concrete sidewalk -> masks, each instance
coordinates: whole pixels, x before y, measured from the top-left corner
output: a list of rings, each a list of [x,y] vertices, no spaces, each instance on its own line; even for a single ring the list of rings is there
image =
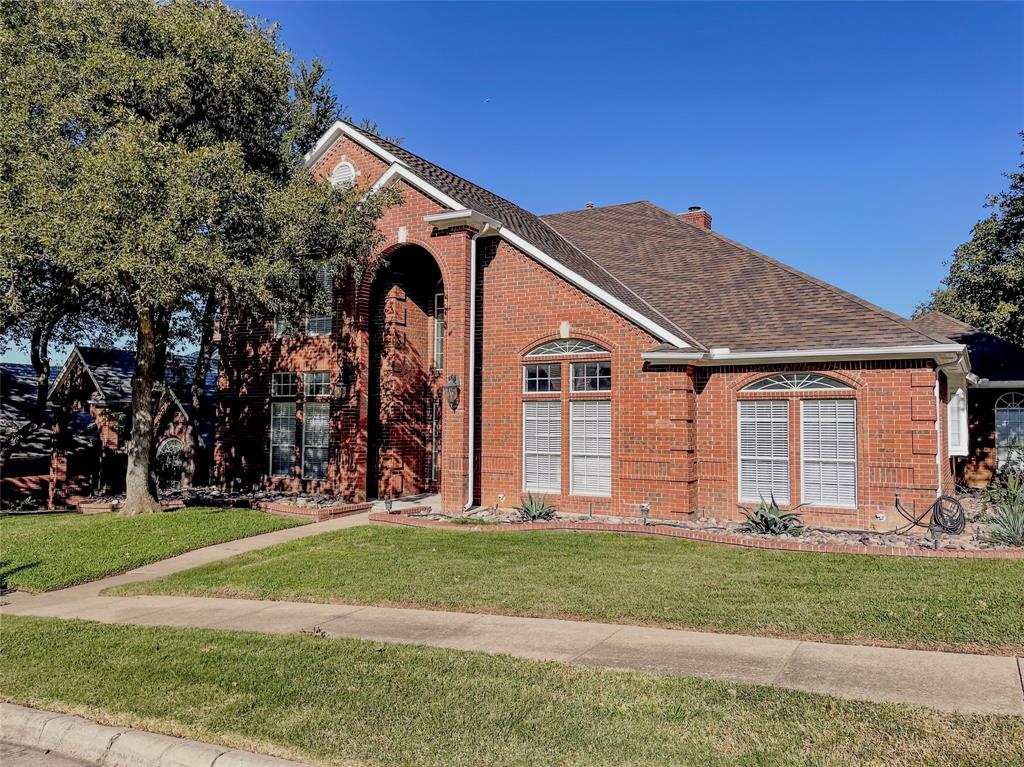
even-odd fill
[[[776,686],[861,700],[910,703],[958,712],[1024,715],[1024,698],[1019,661],[1014,658],[845,645],[588,622],[394,608],[231,599],[161,596],[106,597],[97,595],[54,600],[53,596],[43,601],[26,600],[0,609],[2,613],[92,620],[107,623],[242,630],[276,634],[293,634],[318,629],[328,636],[479,651],[608,668],[646,671]]]

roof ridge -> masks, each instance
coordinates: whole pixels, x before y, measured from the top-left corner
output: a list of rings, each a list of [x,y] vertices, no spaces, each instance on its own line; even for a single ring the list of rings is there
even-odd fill
[[[651,208],[671,219],[674,223],[713,237],[736,247],[758,258],[779,269],[827,290],[844,299],[876,313],[922,336],[935,343],[948,343],[949,339],[933,335],[913,325],[911,321],[840,288],[769,256],[741,243],[712,230],[690,224],[667,210],[648,202]]]
[[[963,329],[978,332],[985,332],[979,328],[952,316],[938,309],[931,309],[926,312],[909,320],[914,323],[921,320],[930,315],[936,315],[959,325],[963,327]]]
[[[593,210],[598,211],[643,204],[653,204],[646,200],[642,199],[621,203],[616,203],[605,205],[587,207],[567,210],[544,214],[537,214],[539,219],[546,219],[546,218],[574,213],[580,213]]]

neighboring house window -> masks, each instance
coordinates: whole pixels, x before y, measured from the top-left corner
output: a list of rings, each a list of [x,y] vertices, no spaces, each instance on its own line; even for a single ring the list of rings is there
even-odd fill
[[[329,371],[308,371],[303,373],[304,395],[308,397],[328,396],[330,389],[330,384]]]
[[[959,387],[950,393],[947,409],[948,451],[951,456],[964,456],[968,454],[968,418],[967,393],[965,387]]]
[[[271,408],[270,448],[271,456],[271,477],[290,477],[294,475],[295,459],[296,404],[292,402],[272,402]]]
[[[763,498],[767,501],[772,495],[778,503],[786,504],[790,501],[789,453],[789,400],[743,400],[738,403],[739,463],[739,485],[740,501],[758,502]]]
[[[995,410],[996,452],[997,470],[1003,470],[1024,464],[1024,394],[1016,392],[1007,392],[996,401]]]
[[[611,361],[594,362],[572,363],[571,370],[572,392],[588,392],[611,391]]]
[[[328,315],[317,315],[309,316],[306,320],[306,334],[316,336],[330,334],[332,329],[332,316]],[[326,305],[330,308],[333,304],[333,274],[325,264],[321,264],[317,267],[316,278],[320,290],[326,294]]]
[[[443,369],[444,365],[444,294],[442,290],[438,289],[434,294],[433,320],[433,368],[437,370]]]
[[[848,385],[837,380],[822,375],[801,373],[790,373],[769,376],[758,380],[744,387],[743,391],[815,391],[851,389]]]
[[[582,354],[608,354],[607,350],[594,342],[578,339],[560,339],[539,345],[528,353],[527,357],[546,356],[560,356]]]
[[[803,502],[840,507],[856,507],[857,491],[856,402],[852,399],[833,400],[813,399],[801,401],[801,469]]]
[[[297,377],[295,372],[278,372],[273,374],[271,391],[272,397],[294,397],[297,392]]]
[[[530,492],[559,493],[561,488],[561,402],[556,400],[524,401],[523,410],[524,489]]]
[[[570,417],[571,421],[570,440],[571,447],[570,492],[579,495],[609,496],[611,492],[611,403],[607,400],[579,400],[570,402]]]
[[[350,185],[355,182],[356,172],[352,164],[346,161],[342,161],[335,166],[330,175],[329,181],[332,186]]]
[[[560,363],[524,365],[524,393],[556,393],[561,390]]]
[[[326,402],[306,402],[303,407],[303,441],[302,474],[303,479],[326,479],[327,473],[330,404]]]

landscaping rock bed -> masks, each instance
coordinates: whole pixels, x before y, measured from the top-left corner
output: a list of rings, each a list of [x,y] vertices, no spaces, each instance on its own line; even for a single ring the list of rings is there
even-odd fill
[[[606,529],[610,526],[631,528],[657,534],[669,527],[736,541],[788,542],[803,549],[809,548],[834,550],[847,547],[861,551],[866,547],[874,549],[917,550],[955,552],[1022,551],[1013,548],[991,544],[983,539],[984,525],[978,522],[969,523],[964,534],[958,536],[942,535],[936,542],[925,529],[917,528],[905,533],[807,527],[800,536],[781,535],[777,536],[748,533],[740,530],[741,522],[710,517],[698,517],[688,520],[650,520],[645,530],[642,519],[627,517],[572,515],[559,514],[552,522],[531,522],[531,526],[541,529],[546,525],[556,528],[572,522],[574,529],[583,529],[590,524],[596,529]],[[473,521],[489,526],[516,525],[517,529],[523,524],[516,510],[486,508],[470,511],[463,515],[449,516],[433,510],[417,512],[408,516],[440,523],[451,523],[465,527],[471,526]]]
[[[268,491],[244,492],[227,492],[207,487],[199,487],[163,492],[160,496],[161,505],[167,510],[189,506],[252,508],[278,515],[320,521],[336,516],[340,516],[368,510],[373,505],[369,503],[355,504],[334,496]],[[124,495],[89,498],[75,505],[78,511],[85,514],[117,511],[124,499]]]

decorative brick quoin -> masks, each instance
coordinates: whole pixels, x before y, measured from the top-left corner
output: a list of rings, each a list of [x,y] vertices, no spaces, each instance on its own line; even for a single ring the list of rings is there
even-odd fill
[[[678,215],[646,202],[583,209],[540,217],[384,139],[339,121],[306,157],[309,169],[326,183],[398,186],[404,199],[378,223],[385,240],[371,275],[357,281],[335,274],[333,312],[291,329],[269,317],[227,315],[222,324],[211,480],[230,489],[265,488],[337,494],[350,501],[440,493],[442,510],[456,513],[471,504],[514,506],[526,491],[545,495],[561,512],[605,515],[677,518],[696,513],[730,517],[772,495],[784,509],[801,503],[807,521],[838,527],[892,527],[897,493],[906,509],[920,510],[950,491],[968,452],[966,390],[977,383],[966,344],[925,323],[913,323],[717,234],[709,213],[697,207]]]

